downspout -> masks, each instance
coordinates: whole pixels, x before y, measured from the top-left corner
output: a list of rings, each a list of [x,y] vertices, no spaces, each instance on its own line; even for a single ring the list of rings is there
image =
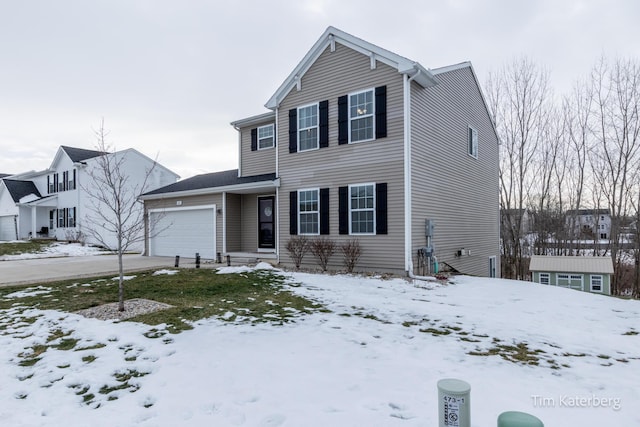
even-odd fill
[[[275,205],[275,228],[276,226],[275,235],[275,240],[276,258],[278,265],[280,262],[280,253],[279,246],[280,226],[279,228],[280,221],[279,198],[279,184],[276,188]],[[276,101],[275,116],[274,136],[275,154],[275,179],[279,181],[279,143],[278,139],[279,127],[279,109],[278,104]]]
[[[238,133],[238,177],[242,177],[242,135],[240,131],[240,128],[235,125],[233,125],[234,128]]]
[[[412,245],[412,188],[411,181],[412,177],[411,170],[411,100],[410,96],[411,82],[421,73],[419,68],[416,73],[410,78],[407,73],[403,75],[404,105],[404,180],[405,184],[404,189],[404,201],[405,225],[404,229],[405,235],[405,270],[410,278],[413,274]]]
[[[227,226],[226,220],[227,218],[227,208],[226,204],[227,198],[227,192],[223,192],[222,195],[222,253],[225,254],[227,253],[227,232],[226,234]]]

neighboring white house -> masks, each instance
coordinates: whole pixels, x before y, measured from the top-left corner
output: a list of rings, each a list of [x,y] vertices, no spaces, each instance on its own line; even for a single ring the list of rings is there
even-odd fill
[[[566,217],[567,225],[570,225],[573,218],[575,217],[574,232],[582,234],[590,234],[596,239],[607,239],[610,237],[611,227],[611,217],[609,209],[580,209],[578,210],[568,210],[566,213]]]
[[[101,156],[111,156],[122,160],[121,173],[127,177],[127,185],[135,198],[140,194],[176,182],[180,176],[132,148],[112,153],[60,146],[49,168],[43,171],[31,172],[5,177],[0,185],[0,240],[25,239],[39,237],[45,237],[67,240],[76,239],[81,232],[90,244],[100,243],[88,234],[88,226],[101,233],[108,246],[114,247],[116,240],[104,232],[103,225],[96,222],[96,199],[90,194],[97,194],[97,186],[91,174],[100,168],[98,160]],[[144,179],[151,170],[144,189]],[[133,249],[142,249],[142,243]]]

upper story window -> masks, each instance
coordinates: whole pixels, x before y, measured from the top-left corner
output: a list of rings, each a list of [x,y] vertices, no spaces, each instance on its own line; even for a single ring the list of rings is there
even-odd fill
[[[311,189],[309,190],[300,190],[298,193],[299,234],[305,235],[303,234],[319,235],[319,189]]]
[[[76,188],[76,171],[75,169],[67,173],[68,175],[67,177],[68,181],[67,186],[67,190],[75,190]]]
[[[271,124],[257,128],[257,146],[258,150],[266,149],[274,147],[274,126],[275,125]]]
[[[359,185],[349,185],[349,192],[350,196],[349,201],[350,225],[350,234],[375,234],[375,184],[361,184]]]
[[[468,154],[473,157],[477,159],[478,157],[478,134],[477,130],[469,126],[468,131]]]
[[[307,106],[298,108],[297,112],[298,118],[298,151],[303,151],[317,149],[319,148],[318,116],[318,104],[314,104]]]
[[[374,139],[374,119],[375,115],[374,106],[374,91],[372,89],[349,95],[349,116],[350,138],[350,142],[357,142],[370,140]]]

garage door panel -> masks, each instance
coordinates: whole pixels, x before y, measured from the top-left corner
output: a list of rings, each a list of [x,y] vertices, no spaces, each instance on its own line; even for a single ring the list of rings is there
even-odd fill
[[[150,239],[150,256],[168,256],[195,257],[196,252],[200,254],[202,258],[215,259],[215,209],[207,208],[203,209],[179,210],[157,213],[151,213],[150,218],[154,227],[153,235]]]
[[[2,216],[0,219],[0,240],[2,241],[15,240],[16,238],[15,221],[14,216]]]

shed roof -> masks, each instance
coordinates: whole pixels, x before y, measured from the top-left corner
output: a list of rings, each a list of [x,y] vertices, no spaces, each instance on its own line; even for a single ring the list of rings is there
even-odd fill
[[[614,274],[612,259],[608,257],[580,256],[546,256],[532,255],[529,270],[534,271],[559,272],[576,273],[591,273]]]

